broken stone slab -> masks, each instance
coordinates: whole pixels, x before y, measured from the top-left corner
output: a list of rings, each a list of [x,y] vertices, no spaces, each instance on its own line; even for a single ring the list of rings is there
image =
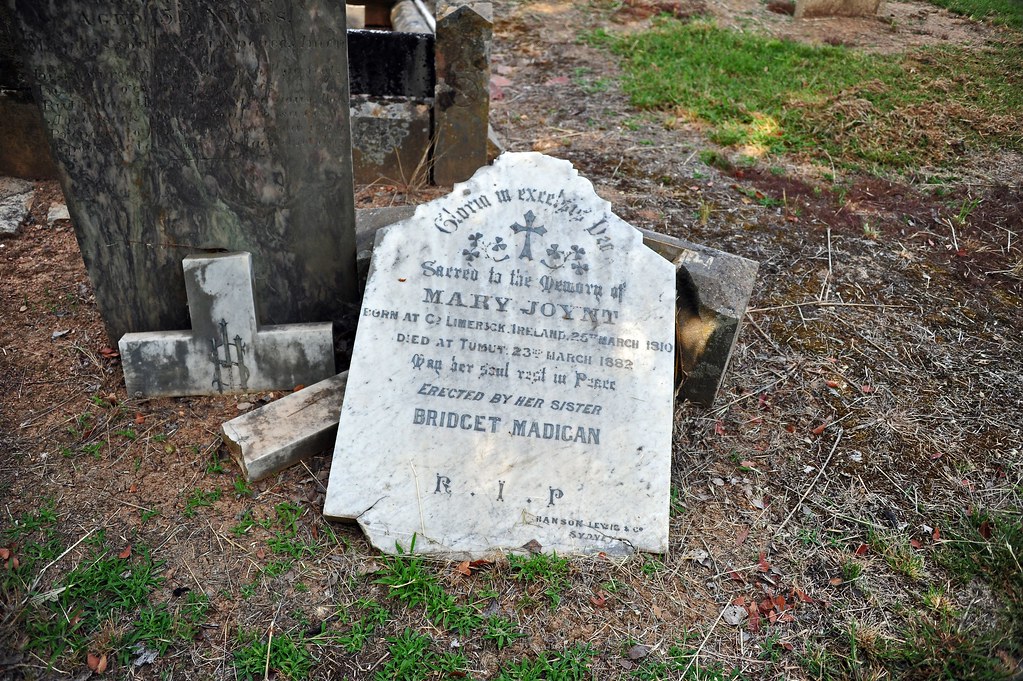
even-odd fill
[[[47,215],[47,225],[52,228],[56,222],[60,220],[70,220],[69,209],[65,203],[55,203],[50,206]]]
[[[262,326],[258,323],[254,294],[252,255],[246,252],[185,257],[182,263],[192,331],[163,331],[125,334],[118,343],[129,395],[140,397],[195,395],[289,389],[299,384],[308,385],[335,374],[331,322]]]
[[[11,236],[15,235],[29,212],[34,195],[34,185],[30,182],[14,178],[0,177],[0,236]]]
[[[337,433],[338,421],[348,377],[345,371],[224,423],[221,428],[223,439],[237,461],[247,481],[254,482],[275,474],[304,459],[333,447]]]
[[[712,405],[728,366],[754,285],[759,265],[754,261],[715,249],[647,230],[641,230],[646,245],[679,267],[686,267],[699,293],[700,318],[692,321],[701,327],[702,336],[699,351],[695,356],[679,358],[679,364],[687,365],[688,371],[676,377],[681,398],[708,407]],[[686,328],[678,328],[675,335],[680,338],[688,332]],[[684,343],[676,342],[676,352],[680,352]]]
[[[871,16],[877,15],[881,0],[796,0],[794,15],[794,19],[802,19],[824,17],[848,17]]]

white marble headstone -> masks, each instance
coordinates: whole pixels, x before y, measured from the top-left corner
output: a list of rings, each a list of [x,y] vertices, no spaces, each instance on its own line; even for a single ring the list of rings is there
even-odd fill
[[[644,246],[639,232],[616,216],[568,162],[533,153],[507,153],[444,197],[418,207],[414,216],[382,232],[374,250],[339,427],[324,512],[327,517],[356,519],[378,549],[391,552],[414,543],[417,552],[470,557],[517,549],[535,539],[545,550],[566,554],[667,550],[673,383],[674,265]]]

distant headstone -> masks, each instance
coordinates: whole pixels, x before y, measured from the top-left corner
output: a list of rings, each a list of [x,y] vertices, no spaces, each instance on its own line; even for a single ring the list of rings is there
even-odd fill
[[[228,253],[184,258],[183,266],[192,331],[127,333],[120,339],[119,346],[129,395],[146,397],[248,392],[262,390],[288,389],[317,382],[335,374],[331,323],[320,323],[266,326],[259,325],[253,293],[252,257],[247,253]]]
[[[840,16],[845,17],[876,16],[882,0],[796,0],[795,5],[794,18],[801,19]]]
[[[273,324],[338,320],[358,297],[351,162],[345,4],[305,0],[69,0],[58,2],[6,0],[20,29],[63,188],[107,332],[113,340],[128,332],[186,328],[188,322],[180,259],[194,252],[251,251],[258,277],[255,283],[260,319]]]
[[[16,234],[20,226],[29,212],[34,196],[34,185],[24,180],[7,177],[0,177],[0,236],[11,236]]]
[[[381,232],[374,250],[338,432],[324,513],[329,517],[357,519],[377,548],[392,552],[415,541],[416,551],[457,556],[478,556],[538,542],[546,552],[623,554],[637,550],[663,552],[667,548],[671,443],[675,268],[643,244],[640,232],[619,219],[568,162],[533,153],[505,154],[445,197],[418,207],[413,217]]]

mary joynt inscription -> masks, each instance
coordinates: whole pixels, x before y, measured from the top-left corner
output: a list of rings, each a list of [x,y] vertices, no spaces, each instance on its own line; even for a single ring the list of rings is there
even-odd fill
[[[386,230],[378,240],[364,300],[330,477],[324,515],[357,519],[376,546],[387,552],[416,540],[416,551],[466,557],[519,548],[532,540],[560,553],[664,551],[667,545],[672,413],[674,266],[642,244],[642,234],[616,216],[568,162],[533,153],[506,154],[445,197],[418,207],[413,217]]]

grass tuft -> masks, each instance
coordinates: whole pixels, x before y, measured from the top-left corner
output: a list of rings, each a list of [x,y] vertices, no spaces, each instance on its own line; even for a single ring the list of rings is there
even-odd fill
[[[719,145],[741,147],[752,156],[793,151],[870,170],[900,170],[923,164],[952,164],[969,145],[994,145],[1023,151],[1017,123],[1023,108],[1023,81],[1018,66],[1019,45],[999,44],[989,49],[972,51],[948,47],[920,49],[905,57],[861,53],[841,46],[815,46],[722,28],[703,18],[687,23],[665,19],[646,32],[615,36],[601,30],[588,35],[590,42],[606,46],[624,59],[624,87],[635,107],[676,110],[677,115],[711,124],[710,138]]]

